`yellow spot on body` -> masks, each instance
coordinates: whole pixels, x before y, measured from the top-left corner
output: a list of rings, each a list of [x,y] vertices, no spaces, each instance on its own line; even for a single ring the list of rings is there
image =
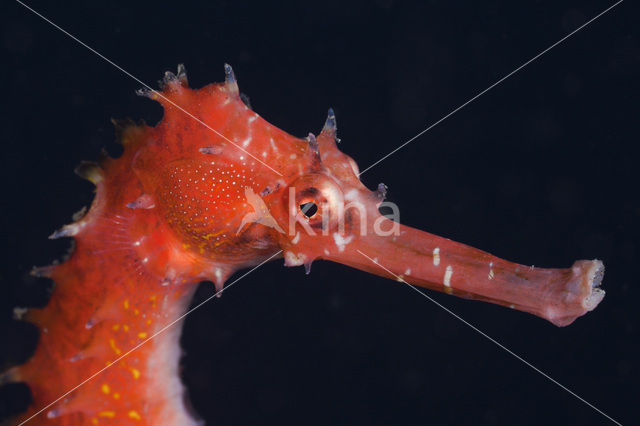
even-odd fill
[[[218,236],[225,232],[224,228],[223,230],[220,231],[216,233],[212,233],[206,234],[203,238],[208,241],[209,240],[214,237]]]
[[[145,339],[147,337],[147,333],[145,332],[141,332],[137,334],[140,339]]]
[[[129,330],[129,326],[125,324],[124,326],[123,324],[123,330],[126,332],[130,331]]]
[[[185,243],[183,243],[182,246],[183,249],[185,250],[189,249],[190,245]]]
[[[105,394],[109,394],[110,392],[110,388],[108,384],[103,384],[101,387],[102,392]]]
[[[139,310],[138,309],[134,309],[134,315],[137,315],[135,316],[139,315]]]
[[[141,374],[139,370],[135,368],[131,368],[130,370],[135,380],[139,378]]]
[[[114,331],[118,331],[120,327],[120,325],[119,324],[115,324],[112,326],[112,330]]]
[[[115,412],[113,411],[103,411],[97,414],[99,415],[97,416],[101,417],[114,418],[115,416]]]
[[[136,411],[132,410],[128,412],[128,416],[133,419],[137,420],[141,420],[141,417]]]
[[[146,324],[149,325],[150,325],[152,321],[150,320],[152,319],[147,319]]]
[[[116,392],[116,393],[113,394],[113,398],[117,400],[120,399],[120,394]]]
[[[98,423],[98,419],[94,417],[94,418],[91,419],[92,424],[97,425]]]
[[[153,295],[149,297],[149,300],[154,301],[158,298],[157,297],[156,295]]]
[[[121,350],[117,347],[114,339],[110,339],[109,342],[110,345],[113,350],[116,354],[117,355],[121,354]]]
[[[130,307],[128,299],[125,299],[123,303],[124,310],[125,309],[129,309],[129,305]]]

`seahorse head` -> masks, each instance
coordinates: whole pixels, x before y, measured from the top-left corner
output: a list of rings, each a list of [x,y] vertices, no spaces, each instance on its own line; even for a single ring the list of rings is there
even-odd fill
[[[318,137],[311,133],[306,138],[296,138],[270,124],[250,109],[239,93],[236,79],[230,67],[226,66],[226,81],[195,90],[188,87],[184,69],[180,67],[177,75],[168,72],[162,82],[162,91],[142,91],[144,95],[160,102],[165,110],[164,118],[149,133],[144,147],[140,147],[133,164],[148,198],[142,200],[157,205],[168,226],[183,245],[202,257],[244,266],[279,249],[283,251],[286,265],[310,264],[316,258],[339,252],[362,231],[366,233],[375,220],[380,220],[378,206],[384,197],[384,185],[371,192],[360,182],[356,162],[337,148],[335,113],[331,109]]]

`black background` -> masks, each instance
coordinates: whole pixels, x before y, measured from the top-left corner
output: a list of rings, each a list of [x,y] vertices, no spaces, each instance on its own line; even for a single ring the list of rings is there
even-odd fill
[[[363,175],[363,182],[372,189],[381,181],[389,186],[389,199],[400,205],[402,222],[529,265],[567,267],[576,259],[602,258],[607,268],[604,281],[607,296],[597,309],[563,329],[532,316],[491,305],[430,293],[433,297],[623,424],[638,424],[639,387],[638,288],[640,198],[638,188],[639,47],[637,11],[626,1]],[[222,63],[233,64],[241,89],[265,119],[297,136],[320,131],[328,106],[336,110],[342,146],[362,170],[612,4],[608,2],[406,2],[379,0],[344,3],[332,1],[294,4],[219,2],[28,2],[34,8],[142,80],[154,86],[164,71],[184,62],[193,88],[223,79]],[[316,262],[309,277],[299,268],[283,268],[280,260],[261,268],[188,317],[184,335],[184,379],[197,412],[211,425],[340,424],[488,424],[608,424],[607,419],[404,285],[326,262]],[[92,199],[92,187],[71,172],[81,159],[95,159],[103,146],[116,153],[109,117],[143,118],[154,124],[161,116],[160,106],[133,94],[140,85],[17,3],[6,2],[1,37],[2,59],[2,198],[2,344],[4,365],[25,356],[33,344],[33,329],[10,320],[13,305],[44,303],[46,283],[26,276],[32,266],[48,264],[66,251],[69,241],[48,241],[46,237]],[[25,403],[21,387],[2,390],[2,415]],[[197,302],[213,293],[211,283],[198,289]]]

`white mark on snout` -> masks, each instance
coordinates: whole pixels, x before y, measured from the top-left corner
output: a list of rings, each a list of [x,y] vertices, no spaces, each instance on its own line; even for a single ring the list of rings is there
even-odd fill
[[[451,285],[451,277],[453,273],[453,268],[450,266],[452,265],[447,265],[445,273],[443,282],[446,287],[450,287]]]
[[[438,266],[440,262],[440,250],[437,246],[433,251],[433,262],[434,266]]]
[[[349,237],[343,237],[337,232],[336,231],[333,235],[334,241],[340,252],[344,251],[346,245],[350,243],[353,240],[354,236],[352,235],[347,236]]]

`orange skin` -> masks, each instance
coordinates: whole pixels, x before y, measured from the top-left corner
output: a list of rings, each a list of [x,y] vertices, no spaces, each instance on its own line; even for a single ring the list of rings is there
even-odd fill
[[[298,139],[267,123],[242,102],[231,68],[227,66],[227,81],[195,90],[189,89],[183,67],[179,67],[177,76],[167,72],[162,92],[150,91],[143,94],[162,103],[166,113],[157,126],[116,123],[124,152],[120,159],[103,158],[99,164],[83,163],[77,172],[97,185],[96,197],[86,215],[55,233],[52,237],[73,236],[76,248],[64,263],[34,270],[36,274],[51,277],[57,284],[47,307],[28,311],[26,318],[39,326],[41,333],[37,350],[28,362],[5,373],[10,379],[28,382],[34,398],[30,410],[15,421],[51,425],[120,424],[197,424],[184,405],[178,374],[180,323],[164,332],[165,326],[178,319],[186,310],[198,282],[212,279],[220,292],[231,273],[282,256],[287,266],[307,265],[319,258],[335,261],[393,279],[465,297],[480,299],[532,313],[564,326],[595,307],[605,294],[598,287],[604,270],[600,261],[578,261],[570,269],[543,269],[514,264],[468,246],[395,223],[379,215],[378,208],[384,196],[384,185],[372,193],[360,183],[356,163],[337,149],[333,112],[317,138]],[[58,398],[106,366],[111,366],[74,391]],[[306,203],[314,203],[318,212],[307,214],[299,208]]]

